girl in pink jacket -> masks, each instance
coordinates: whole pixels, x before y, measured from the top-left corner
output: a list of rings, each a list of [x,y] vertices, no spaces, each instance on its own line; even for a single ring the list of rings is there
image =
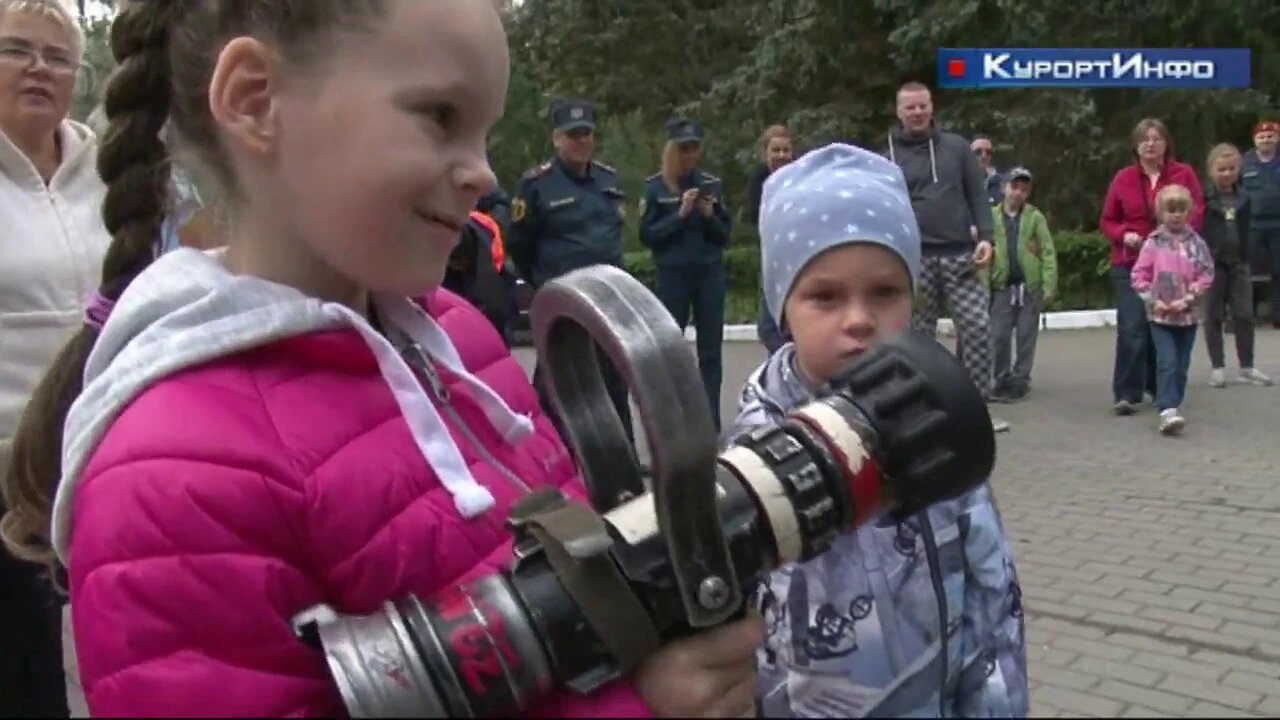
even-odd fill
[[[468,212],[496,183],[486,159],[486,135],[502,114],[509,70],[502,24],[490,3],[465,0],[172,1],[125,4],[112,27],[112,44],[121,64],[105,97],[110,125],[98,167],[108,187],[103,216],[113,238],[84,330],[66,347],[27,408],[5,480],[7,541],[66,570],[81,679],[91,714],[134,716],[331,716],[345,713],[322,655],[293,636],[290,619],[322,602],[347,614],[368,614],[409,593],[428,598],[449,586],[496,570],[512,556],[505,521],[515,500],[548,483],[582,497],[573,462],[543,414],[524,374],[487,321],[460,299],[437,289]],[[589,697],[555,694],[530,714],[555,716],[740,715],[751,711],[755,680],[750,663],[763,634],[756,619],[661,648],[629,679]],[[155,258],[170,162],[158,133],[168,119],[181,148],[217,183],[231,214],[228,248],[206,254],[186,247]]]
[[[1174,184],[1161,189],[1156,197],[1156,210],[1161,223],[1144,241],[1131,274],[1132,287],[1146,304],[1151,335],[1156,349],[1157,387],[1155,400],[1160,412],[1159,431],[1166,436],[1181,433],[1185,421],[1179,409],[1184,402],[1189,368],[1199,319],[1201,300],[1213,283],[1214,265],[1207,244],[1187,223],[1194,199],[1186,187]]]

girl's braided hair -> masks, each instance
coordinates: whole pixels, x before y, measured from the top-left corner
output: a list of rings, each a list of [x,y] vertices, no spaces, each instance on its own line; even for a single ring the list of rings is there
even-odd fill
[[[107,87],[104,104],[108,126],[99,148],[98,171],[107,188],[101,216],[112,239],[105,254],[99,293],[108,304],[118,300],[133,280],[155,259],[155,247],[166,209],[170,174],[170,155],[160,133],[169,121],[169,140],[190,151],[194,165],[207,172],[226,197],[235,197],[236,180],[209,109],[208,89],[222,48],[234,37],[249,36],[273,45],[291,66],[300,67],[324,59],[335,33],[367,31],[387,10],[385,0],[124,0],[112,24],[109,43],[118,66]],[[61,474],[63,427],[68,409],[81,392],[86,361],[98,332],[87,324],[64,346],[29,401],[15,435],[8,465],[0,479],[0,491],[8,511],[0,521],[0,538],[16,557],[47,564],[57,577],[59,565],[51,544],[51,506]]]

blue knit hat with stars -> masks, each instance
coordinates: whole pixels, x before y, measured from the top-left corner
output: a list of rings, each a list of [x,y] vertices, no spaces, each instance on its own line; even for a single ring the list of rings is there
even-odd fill
[[[780,327],[784,327],[782,308],[799,274],[811,260],[832,247],[855,243],[879,244],[899,255],[908,269],[913,289],[919,275],[921,247],[920,236],[906,184],[898,166],[882,156],[851,145],[833,144],[814,150],[773,173],[764,184],[759,222],[762,257],[762,285],[767,308]]]

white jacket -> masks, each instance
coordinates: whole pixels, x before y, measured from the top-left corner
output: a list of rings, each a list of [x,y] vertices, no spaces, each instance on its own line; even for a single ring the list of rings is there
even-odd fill
[[[34,388],[62,346],[82,324],[83,305],[99,284],[102,260],[110,240],[100,216],[105,187],[97,173],[97,141],[90,129],[69,119],[60,126],[63,160],[47,187],[29,158],[0,131],[0,462],[4,462],[21,413]]]

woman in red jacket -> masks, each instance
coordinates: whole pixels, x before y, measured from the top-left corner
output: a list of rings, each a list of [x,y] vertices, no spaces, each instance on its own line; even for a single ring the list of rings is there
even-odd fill
[[[1117,331],[1113,384],[1114,409],[1117,415],[1128,416],[1137,412],[1144,391],[1155,397],[1154,350],[1143,303],[1130,285],[1130,274],[1142,245],[1158,224],[1154,210],[1156,194],[1164,187],[1177,184],[1190,189],[1193,205],[1187,221],[1199,233],[1205,208],[1202,187],[1194,170],[1188,165],[1174,159],[1171,139],[1166,126],[1159,119],[1145,118],[1137,124],[1131,137],[1135,162],[1118,170],[1107,191],[1099,227],[1111,244],[1111,273],[1115,299]]]

